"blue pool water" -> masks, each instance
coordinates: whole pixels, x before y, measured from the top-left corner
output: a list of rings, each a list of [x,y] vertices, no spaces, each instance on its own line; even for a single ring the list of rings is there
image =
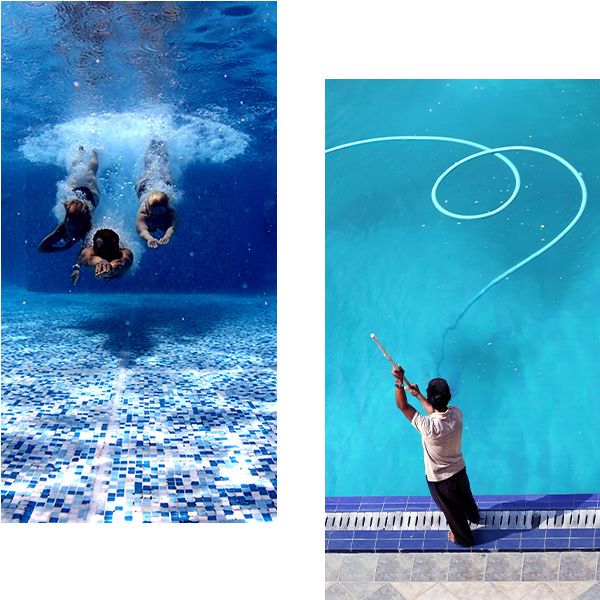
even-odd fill
[[[581,217],[557,244],[486,291],[451,330],[463,310],[485,285],[556,238],[575,218],[582,204],[582,192],[576,176],[555,159],[529,150],[504,152],[519,173],[522,185],[513,203],[487,219],[470,220],[443,215],[432,203],[431,190],[439,176],[454,163],[479,150],[461,144],[427,140],[398,140],[366,144],[326,154],[326,495],[426,495],[420,437],[395,406],[390,367],[368,335],[373,331],[422,390],[432,377],[445,376],[464,415],[463,450],[475,494],[592,492],[600,481],[600,451],[596,442],[599,420],[593,409],[598,396],[593,377],[600,336],[595,299],[599,291],[598,195],[600,176],[597,163],[600,147],[599,81],[392,81],[337,81],[327,82],[326,148],[359,140],[387,136],[442,136],[467,140],[492,148],[518,145],[541,148],[561,156],[581,173],[589,198]],[[450,213],[473,215],[495,210],[511,196],[516,180],[508,165],[490,154],[461,165],[440,183],[437,195],[441,207]]]
[[[276,3],[190,2],[2,2],[2,520],[16,522],[179,522],[272,520],[276,511]],[[69,276],[80,246],[49,255],[37,252],[37,244],[62,219],[61,186],[77,146],[98,149],[100,202],[93,218],[93,228],[112,227],[135,256],[132,270],[120,279],[100,282],[87,270],[74,287]],[[169,245],[149,249],[134,230],[138,202],[134,187],[151,139],[164,139],[177,189],[173,199],[180,223]]]

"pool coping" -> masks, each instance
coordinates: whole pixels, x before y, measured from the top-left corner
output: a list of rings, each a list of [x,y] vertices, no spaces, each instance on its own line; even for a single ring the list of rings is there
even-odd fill
[[[374,530],[325,530],[325,551],[340,553],[377,552],[494,552],[595,551],[600,550],[600,527],[586,528],[545,528],[497,529],[484,527],[474,530],[475,545],[471,547],[462,547],[447,541],[447,530],[420,529]],[[600,493],[581,494],[489,495],[474,496],[481,511],[547,511],[600,510]],[[439,510],[430,496],[337,496],[326,498],[325,507],[327,514],[339,512],[370,513],[403,511],[418,512]]]

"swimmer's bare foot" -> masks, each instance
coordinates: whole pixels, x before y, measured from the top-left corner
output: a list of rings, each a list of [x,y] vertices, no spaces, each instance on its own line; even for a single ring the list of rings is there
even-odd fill
[[[448,533],[448,540],[453,543],[456,543],[455,540],[454,534],[450,531]]]
[[[83,146],[79,146],[77,151],[74,154],[72,162],[72,167],[75,167],[82,162],[83,162],[85,155],[85,150]]]

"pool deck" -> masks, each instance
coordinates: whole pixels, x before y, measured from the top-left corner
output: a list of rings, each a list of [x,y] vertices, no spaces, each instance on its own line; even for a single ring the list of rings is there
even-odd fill
[[[365,554],[350,554],[330,553],[326,555],[325,600],[562,600],[594,600],[600,598],[600,584],[598,580],[598,552],[525,552],[491,553],[476,552],[465,554],[437,553]]]
[[[447,541],[447,523],[430,497],[331,497],[326,499],[326,600],[587,600],[600,599],[599,566],[600,544],[600,497],[597,493],[572,495],[498,496],[476,496],[481,516],[481,524],[473,525],[475,545],[467,549]]]

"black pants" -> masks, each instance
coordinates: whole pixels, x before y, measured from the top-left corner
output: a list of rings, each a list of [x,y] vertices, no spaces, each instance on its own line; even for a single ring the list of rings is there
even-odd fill
[[[479,522],[479,512],[471,491],[468,477],[465,468],[449,478],[438,482],[427,482],[431,494],[436,504],[444,514],[457,544],[464,546],[472,546],[474,542],[473,535],[467,520],[477,523]]]

